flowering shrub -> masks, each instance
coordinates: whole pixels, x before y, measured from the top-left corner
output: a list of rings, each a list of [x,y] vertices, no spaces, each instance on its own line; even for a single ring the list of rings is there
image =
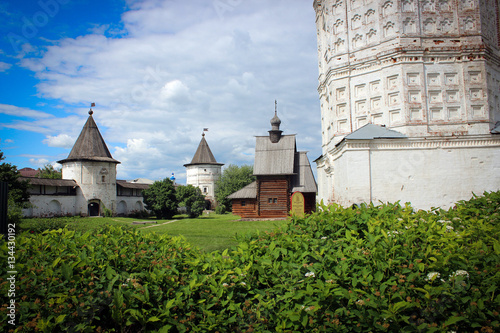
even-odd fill
[[[414,211],[409,205],[392,204],[344,209],[335,205],[319,207],[317,212],[305,218],[293,218],[285,228],[260,235],[239,236],[239,247],[222,252],[204,253],[190,248],[183,239],[114,228],[82,234],[62,229],[28,237],[18,236],[17,244],[18,289],[16,293],[18,332],[44,331],[107,332],[183,332],[187,331],[254,332],[493,332],[499,331],[500,296],[497,289],[500,284],[500,191],[458,203],[453,210]],[[8,286],[3,265],[0,279],[1,293],[5,296]],[[6,244],[1,242],[1,259],[5,263]],[[0,327],[3,332],[13,327],[2,321]],[[4,300],[0,313],[5,316],[7,304]]]

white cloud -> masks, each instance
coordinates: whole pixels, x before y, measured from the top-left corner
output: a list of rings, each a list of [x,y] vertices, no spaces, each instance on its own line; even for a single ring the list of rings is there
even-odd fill
[[[4,72],[11,68],[12,66],[11,64],[3,62],[0,62],[0,72]]]
[[[51,114],[34,110],[32,110],[28,108],[19,107],[17,106],[4,104],[0,104],[0,114],[4,114],[17,117],[26,117],[38,119],[50,118],[54,117]]]
[[[31,164],[39,168],[43,168],[45,165],[50,164],[50,161],[48,159],[44,158],[30,158],[29,161]]]
[[[58,134],[60,135],[52,136],[48,135],[44,141],[43,139],[43,143],[48,145],[50,147],[57,147],[71,149],[73,146],[76,140],[72,137],[66,134]]]
[[[187,99],[189,90],[187,86],[182,83],[182,81],[178,80],[174,80],[165,84],[161,90],[160,94],[163,98],[173,100],[177,100],[182,101],[182,99]]]

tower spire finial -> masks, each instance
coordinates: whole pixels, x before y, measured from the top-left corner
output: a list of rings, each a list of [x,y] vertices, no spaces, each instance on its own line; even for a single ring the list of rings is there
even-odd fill
[[[275,115],[277,115],[277,101],[275,98]]]
[[[92,107],[95,107],[95,103],[93,102],[92,101],[90,108],[89,113],[88,111],[89,115],[92,115],[93,113]]]

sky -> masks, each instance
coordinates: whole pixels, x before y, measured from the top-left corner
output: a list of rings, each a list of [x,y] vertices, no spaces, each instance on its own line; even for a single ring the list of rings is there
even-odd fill
[[[93,116],[113,157],[120,162],[117,167],[117,178],[129,180],[140,178],[158,180],[170,177],[173,172],[178,183],[185,184],[186,174],[184,164],[191,162],[205,128],[209,128],[205,137],[218,163],[241,165],[254,163],[255,136],[268,135],[276,101],[283,134],[296,134],[297,150],[306,151],[314,171],[316,166],[312,161],[321,155],[321,115],[317,89],[318,77],[316,27],[312,0],[118,0],[110,1],[88,0],[50,0],[30,1],[8,0],[0,2],[0,146],[6,161],[20,168],[29,167],[36,169],[50,163],[60,168],[56,162],[67,157],[86,121],[91,103],[95,103]]]

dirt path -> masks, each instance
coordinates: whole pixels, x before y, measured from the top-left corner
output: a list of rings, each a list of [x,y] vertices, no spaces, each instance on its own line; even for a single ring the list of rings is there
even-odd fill
[[[172,221],[168,221],[160,224],[156,224],[144,227],[145,228],[149,228],[156,227],[167,224],[172,223],[177,221],[179,220],[170,220]]]

